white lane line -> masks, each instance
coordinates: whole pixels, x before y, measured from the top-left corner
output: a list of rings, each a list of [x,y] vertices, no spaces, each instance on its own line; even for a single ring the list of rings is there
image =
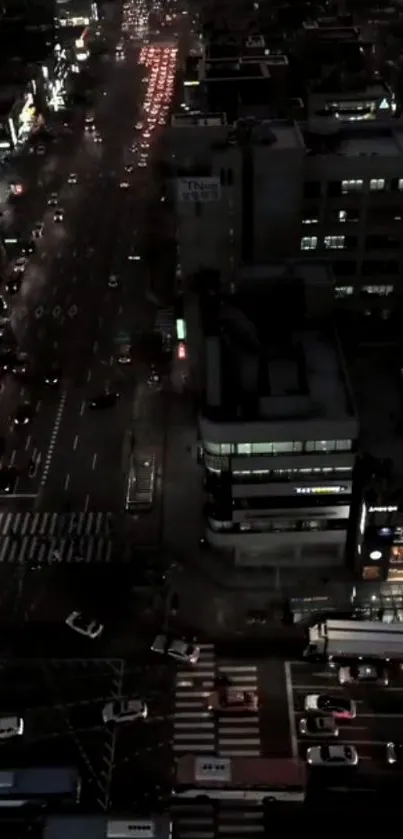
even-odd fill
[[[89,369],[87,375],[87,381],[88,383],[91,379],[91,374],[92,376],[91,369]]]
[[[97,461],[97,453],[95,453],[92,460],[92,470],[94,470],[96,469]]]
[[[12,466],[15,460],[16,454],[16,452],[15,448],[12,452],[10,459],[10,465]]]
[[[31,443],[31,436],[28,436],[27,440],[26,441],[25,447],[25,451],[28,451],[30,447]]]
[[[293,691],[291,667],[289,662],[284,662],[287,703],[291,745],[292,755],[294,759],[298,759],[298,743],[295,717],[294,712]]]
[[[99,347],[98,341],[94,341],[93,348],[94,353],[96,353],[98,350],[98,345]]]
[[[85,401],[83,401],[81,405],[80,412],[80,416],[82,416],[84,414],[86,405]]]
[[[64,489],[67,490],[70,482],[70,475],[71,474],[67,473],[64,486]]]
[[[73,450],[76,450],[78,445],[79,440],[79,436],[77,434],[74,439],[73,446]]]
[[[87,494],[85,499],[84,510],[85,513],[88,512],[90,500],[90,498],[89,494]]]
[[[40,487],[44,488],[48,477],[58,435],[62,419],[67,397],[67,393],[63,391],[60,401],[53,428],[47,453],[46,454],[43,470],[40,482]]]

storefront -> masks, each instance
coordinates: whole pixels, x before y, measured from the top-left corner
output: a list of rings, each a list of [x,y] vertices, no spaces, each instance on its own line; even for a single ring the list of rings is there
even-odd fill
[[[64,107],[65,104],[67,84],[69,76],[72,71],[72,58],[67,49],[56,44],[54,56],[49,60],[47,64],[42,66],[42,83],[44,94],[44,99],[47,107],[53,111],[57,111]]]
[[[361,579],[374,582],[386,581],[393,583],[403,583],[403,510],[399,509],[398,505],[389,504],[383,505],[370,505],[364,501],[361,510],[357,543],[357,570]]]

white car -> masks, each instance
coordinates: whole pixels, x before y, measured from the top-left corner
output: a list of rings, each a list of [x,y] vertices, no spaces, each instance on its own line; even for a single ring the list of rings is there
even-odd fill
[[[83,614],[79,611],[73,611],[66,619],[65,624],[76,632],[93,640],[97,638],[103,633],[104,625],[95,620],[89,620],[83,616]]]
[[[108,287],[111,288],[117,288],[119,283],[118,282],[118,278],[116,275],[112,274],[109,276],[108,283]]]
[[[77,176],[75,173],[70,173],[68,177],[67,182],[69,184],[77,184],[78,181]]]
[[[305,697],[304,704],[305,711],[331,715],[338,719],[352,719],[356,717],[356,705],[354,701],[348,697],[341,695],[336,696],[324,694],[310,694]]]
[[[193,664],[198,662],[200,655],[200,648],[196,645],[180,639],[169,639],[167,635],[160,634],[155,639],[151,647],[151,650],[159,654],[165,654],[176,660]]]
[[[339,668],[338,673],[338,680],[341,685],[357,682],[371,683],[381,685],[386,687],[389,683],[389,676],[387,670],[372,664],[359,664],[355,666],[344,666]]]
[[[126,181],[121,181],[120,184],[120,188],[124,188],[125,189],[129,188],[129,183]]]
[[[61,208],[57,208],[54,213],[53,220],[55,222],[59,223],[63,222],[64,218],[64,212]]]
[[[41,238],[43,235],[44,226],[43,222],[38,222],[34,227],[32,232],[32,236],[35,238]]]
[[[57,206],[58,201],[58,197],[57,193],[51,193],[51,194],[47,202],[48,206]]]
[[[13,270],[16,273],[23,273],[27,267],[28,261],[26,257],[21,257],[16,260]]]
[[[341,745],[329,745],[313,746],[308,749],[306,755],[307,763],[312,766],[317,767],[327,767],[334,768],[341,767],[356,766],[359,762],[359,758],[356,747],[347,745],[339,744]]]
[[[102,715],[104,723],[111,723],[109,722],[120,723],[131,722],[142,719],[145,720],[148,715],[148,708],[146,702],[136,698],[131,699],[124,699],[111,702],[106,704],[103,709]]]

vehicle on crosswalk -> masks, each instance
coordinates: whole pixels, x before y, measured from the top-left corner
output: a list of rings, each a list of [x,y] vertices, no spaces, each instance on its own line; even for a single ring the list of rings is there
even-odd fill
[[[127,698],[106,703],[102,712],[102,716],[105,723],[122,723],[133,722],[137,720],[146,719],[148,715],[148,706],[144,700],[136,698]]]
[[[103,633],[104,625],[93,619],[89,619],[83,615],[83,613],[79,611],[73,611],[65,620],[66,625],[79,634],[87,637],[93,640],[97,639]]]
[[[179,799],[196,799],[229,801],[233,800],[254,801],[263,803],[267,801],[301,802],[305,800],[307,777],[306,765],[299,759],[288,758],[238,757],[219,757],[215,755],[201,755],[185,754],[177,757],[174,787],[175,797]]]
[[[387,763],[391,766],[395,766],[401,768],[403,767],[403,743],[398,742],[394,741],[394,742],[391,741],[386,744],[386,757]]]
[[[257,694],[250,691],[246,691],[240,690],[232,686],[223,684],[221,685],[208,696],[207,703],[208,710],[223,713],[241,713],[256,712],[258,709],[258,699]]]
[[[355,746],[340,744],[335,745],[322,745],[309,747],[306,754],[307,763],[313,767],[325,767],[329,768],[348,767],[355,767],[359,762],[359,758],[357,750]]]
[[[386,669],[371,663],[359,663],[359,664],[347,666],[343,666],[338,669],[338,680],[341,685],[350,684],[355,682],[359,683],[363,682],[377,684],[385,687],[389,685],[389,675]]]
[[[27,257],[23,256],[18,258],[14,264],[13,271],[16,274],[20,274],[24,272],[25,271],[28,264],[28,260]]]
[[[23,718],[17,715],[0,715],[0,740],[10,739],[11,738],[22,735],[24,731],[24,722]]]
[[[330,715],[322,716],[318,714],[307,714],[307,716],[300,719],[299,726],[299,731],[302,736],[313,738],[318,738],[339,737],[339,730],[337,726],[336,719]]]
[[[178,661],[185,662],[191,664],[196,664],[200,657],[200,647],[193,643],[190,643],[184,640],[171,637],[165,634],[160,634],[156,636],[150,650],[159,654],[166,655]]]
[[[305,710],[309,712],[315,712],[331,714],[337,719],[352,719],[356,717],[356,703],[351,698],[342,696],[335,696],[324,694],[310,694],[305,697],[304,704]]]

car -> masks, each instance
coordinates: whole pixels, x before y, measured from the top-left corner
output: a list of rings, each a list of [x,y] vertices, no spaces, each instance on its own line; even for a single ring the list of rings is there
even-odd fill
[[[43,376],[43,380],[45,384],[49,387],[54,387],[58,385],[60,381],[62,374],[60,367],[55,366],[50,368],[44,372]]]
[[[116,359],[118,364],[125,365],[131,364],[132,360],[131,351],[131,344],[124,344],[119,347],[117,352]]]
[[[9,494],[13,492],[14,490],[18,475],[15,469],[11,467],[5,467],[0,469],[0,493]]]
[[[64,218],[64,212],[61,208],[57,208],[54,213],[54,214],[53,218],[54,222],[63,222]]]
[[[334,717],[330,715],[324,716],[312,714],[308,714],[307,716],[300,719],[299,724],[299,730],[301,735],[313,739],[325,737],[336,737],[340,734]]]
[[[359,758],[357,750],[355,746],[341,744],[336,745],[319,745],[308,748],[306,755],[307,762],[310,766],[317,767],[326,767],[330,768],[347,767],[352,767],[357,766],[359,762]]]
[[[0,371],[7,372],[11,370],[16,360],[16,356],[14,350],[8,348],[0,351]]]
[[[26,402],[18,406],[14,415],[13,420],[13,424],[16,426],[24,426],[29,424],[32,420],[34,416],[34,411],[33,407],[30,403]]]
[[[304,705],[305,710],[309,712],[329,713],[337,719],[353,719],[356,715],[356,705],[354,701],[348,697],[327,695],[328,694],[310,694],[305,696]]]
[[[137,698],[127,698],[108,703],[104,707],[102,713],[104,723],[124,723],[147,719],[148,713],[148,708],[145,701]]]
[[[28,259],[24,256],[18,258],[14,264],[13,271],[16,274],[24,272],[28,264]]]
[[[141,121],[137,121],[139,122],[136,122],[135,127],[136,130],[142,130],[143,126],[143,123]]]
[[[401,768],[403,765],[403,743],[397,742],[387,742],[386,745],[386,755],[387,763],[392,766],[397,766]]]
[[[35,243],[32,239],[25,242],[21,243],[21,252],[22,256],[28,256],[32,255],[35,251]]]
[[[9,314],[9,305],[3,296],[0,295],[0,316],[3,317]]]
[[[12,738],[16,736],[21,736],[24,731],[24,722],[23,718],[17,715],[0,715],[0,739],[3,740]]]
[[[44,155],[46,152],[46,148],[43,144],[39,144],[36,148],[36,153],[39,155]]]
[[[29,368],[29,364],[28,357],[25,353],[19,353],[12,362],[9,369],[12,374],[17,377],[24,376],[28,373]]]
[[[78,180],[77,176],[75,173],[71,173],[68,175],[67,182],[69,184],[77,184]]]
[[[257,694],[250,691],[244,691],[231,686],[223,685],[210,693],[207,699],[207,704],[208,710],[226,713],[243,713],[251,712],[255,713],[258,709],[258,699]]]
[[[115,392],[105,392],[89,400],[89,407],[94,410],[107,408],[115,406],[116,403],[119,397],[119,393]]]
[[[124,180],[120,182],[120,188],[126,189],[129,188],[129,185],[128,181]]]
[[[95,133],[93,138],[95,143],[97,144],[101,144],[103,141],[101,135],[97,133]]]
[[[48,206],[57,206],[58,202],[58,197],[57,193],[53,192],[49,197],[48,201],[47,202]]]
[[[160,634],[156,636],[150,650],[159,654],[165,654],[179,661],[195,664],[198,662],[200,655],[200,648],[196,645],[180,639],[171,639],[166,635]]]
[[[133,168],[134,168],[132,164],[127,164],[125,167],[125,172],[129,174],[131,174],[133,172]]]
[[[357,682],[362,682],[373,683],[387,687],[389,684],[389,675],[386,669],[375,664],[367,663],[360,663],[360,664],[349,666],[343,666],[338,669],[338,680],[341,685]]]
[[[43,235],[44,226],[43,222],[37,222],[34,227],[32,233],[33,237],[36,238],[41,238]]]
[[[21,287],[22,280],[21,277],[15,276],[7,280],[5,287],[7,294],[12,295],[17,294]]]
[[[98,638],[102,634],[104,627],[101,623],[93,619],[86,618],[81,611],[73,611],[65,620],[66,625],[79,634],[89,638],[89,639],[94,640]]]
[[[117,275],[113,274],[112,273],[109,277],[108,282],[108,287],[113,289],[117,288],[119,284]]]

